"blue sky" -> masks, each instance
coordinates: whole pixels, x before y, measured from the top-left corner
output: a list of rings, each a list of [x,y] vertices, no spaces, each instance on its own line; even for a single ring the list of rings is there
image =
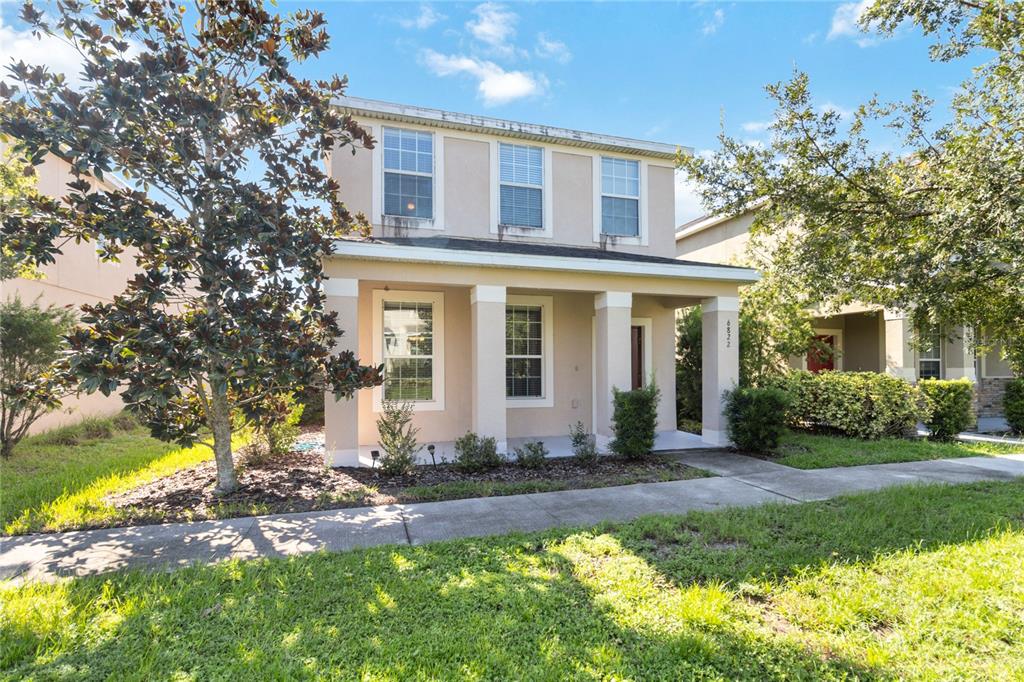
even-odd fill
[[[312,6],[324,11],[333,40],[330,54],[301,68],[310,75],[349,74],[352,95],[679,144],[702,150],[714,148],[722,115],[728,132],[746,139],[762,139],[772,111],[762,86],[789,77],[795,67],[808,72],[818,105],[848,112],[876,92],[885,99],[905,98],[916,87],[937,100],[941,111],[955,88],[969,73],[970,62],[934,63],[928,59],[928,40],[911,27],[886,40],[859,32],[854,22],[864,3],[800,2],[617,2],[399,3],[280,1],[281,12]],[[0,39],[1,51],[31,61],[33,57],[61,67],[60,52],[31,44],[19,30],[15,4],[4,3]],[[682,178],[677,189],[677,219],[682,222],[702,212]]]

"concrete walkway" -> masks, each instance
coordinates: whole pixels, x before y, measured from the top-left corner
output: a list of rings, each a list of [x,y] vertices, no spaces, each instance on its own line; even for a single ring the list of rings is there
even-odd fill
[[[387,544],[419,544],[433,541],[563,527],[593,525],[605,520],[624,521],[648,514],[681,514],[689,511],[821,500],[839,495],[913,483],[961,483],[1024,477],[1024,454],[837,468],[805,471],[722,451],[685,451],[676,455],[682,462],[715,473],[719,477],[606,488],[266,516],[210,521],[20,536],[0,539],[0,579],[27,580],[52,580],[59,576],[83,576],[134,567],[167,568],[232,559],[298,555],[321,550],[336,551]]]

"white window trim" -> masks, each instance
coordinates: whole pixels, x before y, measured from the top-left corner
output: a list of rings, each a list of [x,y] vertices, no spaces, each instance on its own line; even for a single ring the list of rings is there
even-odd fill
[[[541,306],[541,314],[543,342],[542,379],[543,395],[538,398],[516,398],[506,396],[506,408],[521,408],[554,407],[554,350],[553,341],[554,333],[553,296],[507,295],[506,300],[506,305],[520,305]],[[503,357],[508,357],[503,348]]]
[[[384,364],[383,323],[383,305],[385,301],[423,303],[431,303],[433,307],[433,362],[432,367],[433,401],[412,401],[414,411],[441,411],[445,410],[444,369],[444,292],[424,291],[402,291],[374,289],[373,294],[373,365]],[[383,385],[373,387],[373,412],[378,413],[382,412],[383,394]]]
[[[592,156],[592,181],[594,193],[593,200],[593,240],[596,244],[605,241],[618,245],[649,246],[649,230],[648,169],[650,165],[646,160],[625,155],[599,152]],[[638,162],[639,193],[638,204],[638,227],[639,235],[635,237],[628,237],[603,234],[602,215],[602,158],[620,159]]]
[[[940,331],[936,334],[938,337],[938,342],[937,346],[938,354],[938,358],[922,358],[919,350],[915,350],[916,370],[918,380],[933,378],[943,380],[946,375],[944,346],[947,340],[944,334]],[[921,365],[922,361],[933,362],[937,362],[939,370],[938,377],[924,377],[921,372]]]
[[[813,336],[821,336],[830,335],[835,337],[834,360],[835,371],[843,371],[843,356],[844,346],[842,329],[826,328],[812,328]],[[807,355],[805,352],[801,357],[801,368],[807,371]]]
[[[444,136],[441,132],[429,127],[403,123],[397,125],[383,123],[363,126],[378,140],[371,153],[372,175],[372,211],[371,222],[382,227],[396,227],[392,224],[383,222],[387,219],[402,220],[409,229],[445,230],[444,195]],[[385,170],[383,160],[383,131],[385,127],[426,132],[432,135],[433,189],[433,218],[429,219],[393,216],[384,216],[384,198],[383,194]],[[406,173],[425,177],[427,174],[409,171],[391,171]]]
[[[502,141],[491,139],[489,143],[490,161],[489,165],[490,175],[490,233],[496,235],[501,234],[507,236],[541,238],[553,238],[553,182],[552,167],[553,151],[551,147],[546,145]],[[502,143],[541,148],[543,152],[542,227],[536,228],[509,226],[500,229],[500,147]],[[507,183],[515,185],[519,183]]]
[[[653,368],[653,318],[631,318],[631,326],[639,326],[643,328],[643,361],[642,374],[644,378],[645,385],[652,378]]]

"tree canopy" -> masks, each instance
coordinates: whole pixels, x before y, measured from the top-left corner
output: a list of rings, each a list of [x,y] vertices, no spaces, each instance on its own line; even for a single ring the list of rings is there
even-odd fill
[[[889,34],[908,22],[937,39],[930,52],[934,61],[969,56],[984,58],[954,96],[948,122],[935,124],[934,101],[916,91],[905,102],[885,103],[875,98],[859,107],[847,122],[836,112],[816,109],[807,75],[797,71],[791,80],[766,86],[776,108],[769,144],[762,146],[742,142],[721,133],[719,149],[709,157],[680,158],[680,165],[700,186],[704,203],[712,211],[732,214],[755,208],[754,240],[767,249],[776,275],[798,285],[812,303],[822,302],[834,308],[854,300],[912,312],[919,325],[971,325],[999,343],[1017,372],[1024,372],[1024,2],[1003,0],[981,3],[952,0],[875,0],[861,18],[862,28]],[[883,129],[895,135],[903,148],[897,153],[880,150],[869,131]]]
[[[157,437],[191,444],[205,427],[212,431],[221,492],[237,487],[231,447],[233,411],[259,420],[267,396],[315,385],[342,397],[380,381],[380,368],[361,365],[351,352],[331,352],[341,332],[336,316],[325,312],[321,258],[337,238],[366,224],[337,200],[338,185],[322,168],[326,154],[373,145],[372,137],[330,103],[347,87],[345,78],[311,81],[295,75],[296,65],[321,54],[330,44],[321,14],[309,10],[273,15],[258,0],[198,2],[189,6],[165,0],[63,0],[50,16],[25,3],[20,17],[38,33],[66,38],[82,56],[81,86],[39,66],[15,62],[6,67],[15,85],[0,84],[0,129],[17,154],[37,165],[50,153],[70,162],[74,178],[63,201],[30,201],[3,225],[3,237],[14,253],[30,263],[52,263],[64,239],[95,241],[106,260],[129,254],[142,270],[112,302],[83,306],[82,325],[70,335],[69,367],[85,391],[122,392],[129,409],[142,416]],[[129,188],[93,191],[88,180],[115,173],[128,180]]]

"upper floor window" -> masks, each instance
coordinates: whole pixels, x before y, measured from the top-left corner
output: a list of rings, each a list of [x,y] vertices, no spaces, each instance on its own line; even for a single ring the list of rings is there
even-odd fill
[[[930,378],[941,379],[941,367],[942,361],[941,350],[943,338],[938,328],[923,330],[921,335],[918,365],[919,378],[924,379]]]
[[[385,127],[383,133],[384,197],[384,211],[385,215],[429,219],[433,219],[433,139],[431,133],[404,129]]]
[[[538,147],[500,143],[499,147],[500,223],[507,226],[535,228],[543,228],[543,149]]]
[[[639,162],[635,160],[601,157],[601,182],[602,186],[601,207],[601,217],[602,233],[607,235],[631,237],[639,237]]]

